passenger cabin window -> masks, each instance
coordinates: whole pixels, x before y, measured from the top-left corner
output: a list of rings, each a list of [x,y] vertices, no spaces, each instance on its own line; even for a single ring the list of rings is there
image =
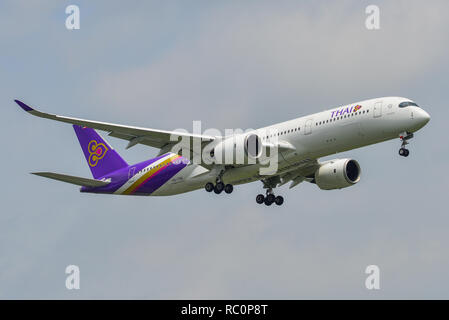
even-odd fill
[[[410,101],[406,101],[404,102],[403,102],[399,104],[399,108],[404,108],[410,106],[417,106],[417,107],[419,106],[415,103]]]

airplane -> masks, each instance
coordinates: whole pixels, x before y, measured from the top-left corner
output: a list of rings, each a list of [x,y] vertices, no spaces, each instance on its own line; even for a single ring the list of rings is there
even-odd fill
[[[361,168],[357,161],[349,158],[320,161],[320,158],[342,152],[397,138],[402,142],[398,154],[403,157],[409,156],[409,151],[406,147],[416,131],[425,126],[430,120],[430,115],[410,99],[401,97],[383,97],[340,106],[321,112],[279,123],[259,129],[224,137],[211,135],[184,133],[115,124],[56,115],[39,111],[18,100],[14,100],[23,110],[34,116],[72,124],[93,177],[86,178],[51,172],[33,172],[36,175],[81,186],[80,192],[104,194],[153,196],[169,196],[204,188],[207,192],[222,193],[232,193],[234,186],[261,180],[266,193],[256,195],[256,202],[268,206],[274,204],[281,205],[285,202],[282,196],[275,196],[273,189],[291,182],[290,189],[305,181],[316,184],[322,190],[342,189],[357,184],[361,177]],[[192,161],[192,154],[185,156],[178,151],[173,152],[173,148],[179,140],[173,142],[174,135],[204,149],[209,146],[209,154],[212,159],[221,151],[237,151],[236,136],[243,142],[245,160],[253,160],[253,162],[237,163],[234,157],[229,161],[224,163],[218,161],[211,163]],[[130,165],[93,129],[108,132],[110,136],[129,141],[126,149],[139,144],[161,149],[155,158]],[[257,161],[261,155],[269,147],[275,147],[277,154],[276,163],[277,169],[269,174],[261,174],[262,163]]]

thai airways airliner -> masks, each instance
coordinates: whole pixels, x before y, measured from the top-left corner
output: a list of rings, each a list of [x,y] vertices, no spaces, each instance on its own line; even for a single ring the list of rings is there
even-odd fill
[[[400,139],[399,155],[406,158],[410,153],[406,147],[416,131],[425,126],[430,120],[430,115],[410,99],[399,97],[383,97],[350,104],[258,129],[226,136],[195,134],[122,125],[62,116],[41,112],[18,100],[14,100],[23,110],[35,116],[72,124],[93,177],[89,178],[50,172],[35,172],[36,175],[81,186],[80,192],[125,195],[160,196],[174,195],[201,189],[217,194],[232,193],[234,186],[261,180],[265,193],[256,195],[256,203],[268,205],[283,205],[284,199],[281,195],[275,196],[274,189],[290,182],[290,189],[302,182],[314,183],[322,190],[342,189],[360,182],[361,170],[359,163],[353,159],[339,159],[320,161],[320,158],[341,152],[393,139]],[[140,144],[160,149],[157,157],[130,166],[94,129],[108,132],[110,136],[129,141],[127,148]],[[243,162],[236,161],[236,157],[226,157],[227,161],[218,161],[222,154],[237,153],[238,141],[242,141]],[[274,159],[275,169],[263,174],[261,170],[266,164],[261,161],[263,154],[270,154],[269,159]],[[191,156],[198,153],[194,146],[206,151],[210,161],[193,161]],[[190,152],[187,156],[178,148],[180,140],[187,141]]]

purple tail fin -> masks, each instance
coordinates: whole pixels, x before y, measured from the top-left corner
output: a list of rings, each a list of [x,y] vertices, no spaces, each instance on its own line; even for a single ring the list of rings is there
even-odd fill
[[[109,173],[124,167],[129,166],[124,159],[104,140],[101,137],[94,129],[73,125],[76,134],[86,159],[86,160],[94,178],[96,179],[100,178]]]

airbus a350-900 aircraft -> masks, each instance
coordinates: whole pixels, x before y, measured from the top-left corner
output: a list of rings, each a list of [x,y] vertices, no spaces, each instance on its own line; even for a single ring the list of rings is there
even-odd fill
[[[322,190],[340,189],[359,183],[361,170],[357,161],[352,159],[338,159],[320,162],[318,158],[388,140],[399,138],[402,142],[398,155],[405,157],[409,156],[409,150],[405,148],[415,132],[427,124],[430,119],[430,115],[410,99],[398,97],[384,97],[351,104],[255,130],[223,137],[209,135],[182,133],[175,131],[166,131],[107,123],[55,115],[41,112],[32,108],[21,101],[15,100],[22,109],[35,116],[73,124],[74,129],[94,179],[49,172],[38,172],[33,174],[81,186],[80,192],[112,194],[164,196],[178,194],[204,188],[209,192],[222,193],[232,193],[233,186],[260,180],[267,193],[256,196],[257,203],[263,203],[268,206],[274,203],[281,205],[284,201],[283,196],[274,196],[273,189],[291,181],[290,189],[304,181],[314,183]],[[157,158],[130,165],[102,138],[93,129],[109,132],[110,136],[130,141],[127,148],[141,144],[161,149]],[[191,146],[200,146],[202,150],[209,147],[208,155],[213,159],[218,154],[237,152],[237,140],[242,142],[244,157],[255,161],[237,162],[233,156],[230,161],[197,163],[189,157],[183,157],[179,151],[173,152],[173,147],[179,142],[173,140],[173,135],[187,140],[193,155],[196,151]],[[268,174],[261,174],[262,162],[258,161],[268,148],[276,150],[276,170]]]

